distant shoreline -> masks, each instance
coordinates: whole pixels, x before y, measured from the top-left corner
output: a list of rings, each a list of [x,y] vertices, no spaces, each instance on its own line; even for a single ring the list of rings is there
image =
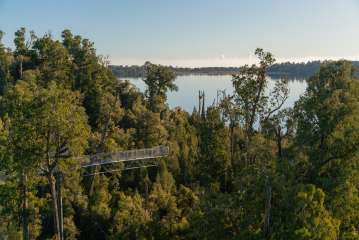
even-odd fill
[[[272,77],[280,78],[284,77],[291,78],[299,78],[304,79],[309,77],[313,75],[319,71],[320,66],[322,62],[318,61],[311,61],[313,62],[299,63],[290,63],[290,62],[274,64],[268,70],[268,75]],[[241,67],[202,67],[194,68],[176,67],[168,66],[172,68],[176,75],[180,76],[197,75],[221,76],[226,75],[231,75],[236,74],[240,72]],[[144,66],[132,65],[133,66],[114,65],[110,65],[110,68],[116,77],[121,78],[131,77],[132,78],[140,78],[145,76],[145,70]],[[353,65],[359,70],[359,61],[353,61]]]

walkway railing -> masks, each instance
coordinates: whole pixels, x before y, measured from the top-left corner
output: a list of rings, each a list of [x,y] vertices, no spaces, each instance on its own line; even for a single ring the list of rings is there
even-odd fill
[[[167,156],[169,153],[169,148],[166,146],[157,146],[157,147],[141,149],[131,150],[121,152],[113,153],[100,153],[92,155],[83,156],[81,165],[83,168],[95,166],[114,163],[134,161],[139,160],[150,159]]]

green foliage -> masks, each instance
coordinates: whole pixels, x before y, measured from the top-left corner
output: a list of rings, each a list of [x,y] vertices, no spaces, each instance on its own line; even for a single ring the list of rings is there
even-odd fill
[[[117,195],[118,201],[114,209],[113,224],[111,228],[111,239],[148,239],[149,234],[150,232],[149,225],[151,221],[151,216],[150,211],[146,210],[145,203],[144,199],[137,193],[132,196],[127,195],[122,192]]]
[[[269,118],[275,111],[279,110],[287,98],[288,94],[287,83],[286,81],[278,81],[272,91],[268,96],[266,92],[268,81],[266,77],[266,72],[269,66],[273,64],[275,60],[272,54],[268,52],[264,52],[263,49],[256,49],[255,54],[259,60],[259,66],[253,65],[249,67],[247,65],[242,68],[239,74],[233,76],[233,85],[235,90],[234,98],[239,110],[241,121],[248,137],[252,135],[254,131],[254,125],[257,121]]]
[[[62,191],[65,239],[329,239],[358,239],[359,213],[359,148],[359,89],[351,63],[345,61],[327,62],[321,66],[320,71],[308,80],[308,89],[292,109],[281,109],[288,96],[287,80],[280,80],[269,92],[267,74],[274,63],[273,55],[259,48],[255,52],[260,64],[242,67],[233,77],[234,94],[223,93],[223,98],[218,104],[205,107],[205,93],[199,93],[199,109],[190,114],[179,108],[170,109],[166,103],[168,91],[176,91],[174,68],[146,63],[142,70],[147,88],[144,94],[128,82],[116,79],[109,68],[107,60],[97,55],[93,42],[63,30],[61,42],[48,34],[38,38],[32,31],[28,39],[26,29],[22,28],[15,33],[15,50],[10,50],[0,42],[0,239],[59,239],[58,205],[55,176],[61,171],[64,177]],[[168,144],[171,155],[159,161],[160,167],[85,176],[80,169],[79,155],[103,152],[111,152]],[[91,174],[106,171],[109,165],[88,170]],[[122,164],[113,166],[121,170]]]
[[[221,119],[220,113],[220,109],[211,107],[206,110],[207,112],[205,118],[199,127],[200,129],[200,140],[199,144],[200,148],[200,154],[198,164],[198,173],[201,184],[209,186],[211,184],[216,183],[220,183],[222,189],[227,189],[229,181],[230,181],[231,173],[230,171],[231,165],[229,157],[228,140],[228,131],[225,126],[224,122]]]
[[[145,62],[146,73],[144,81],[147,86],[146,95],[148,99],[149,105],[151,110],[155,112],[163,112],[163,106],[162,106],[167,99],[167,95],[166,94],[168,90],[173,91],[177,91],[178,87],[174,84],[175,76],[174,72],[170,68],[159,65],[156,65],[149,62]]]
[[[340,221],[332,217],[330,213],[326,209],[324,205],[325,193],[321,190],[312,185],[308,185],[302,187],[297,194],[296,198],[294,200],[296,204],[296,210],[294,225],[294,235],[296,239],[338,239],[338,236]]]
[[[1,30],[0,33],[0,95],[3,95],[7,89],[12,83],[12,77],[10,72],[11,70],[11,65],[12,65],[14,61],[14,57],[9,50],[5,48],[5,47],[2,43],[2,38],[4,34]]]
[[[201,200],[200,210],[194,213],[191,218],[191,226],[190,239],[239,239],[241,235],[242,233],[242,229],[240,225],[244,218],[244,209],[240,207],[239,201],[241,197],[236,194],[231,194],[216,193],[208,195],[205,199]],[[243,234],[242,236],[249,239],[249,235]]]
[[[198,160],[199,149],[198,146],[199,137],[198,136],[197,130],[190,122],[189,115],[181,109],[177,108],[169,114],[166,128],[169,135],[168,144],[171,152],[167,162],[166,163],[169,168],[176,178],[177,183],[187,184],[193,181],[195,176],[195,166]]]
[[[322,175],[326,178],[324,173],[330,174],[326,177],[328,177],[332,174],[336,174],[329,165],[336,165],[336,162],[351,158],[357,152],[359,136],[358,131],[358,90],[357,82],[353,81],[353,69],[351,63],[344,61],[329,63],[323,66],[318,74],[309,79],[307,92],[299,101],[296,106],[297,112],[298,125],[297,142],[303,146],[303,150],[306,151],[310,159],[311,169],[310,175],[318,174]]]

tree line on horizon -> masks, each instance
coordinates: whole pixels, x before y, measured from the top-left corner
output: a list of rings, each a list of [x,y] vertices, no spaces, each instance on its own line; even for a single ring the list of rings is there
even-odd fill
[[[321,61],[317,60],[317,61],[300,62],[300,63],[291,62],[275,63],[267,68],[267,75],[274,78],[283,78],[287,77],[289,79],[304,79],[308,78],[320,70],[320,65],[325,63],[325,61]],[[167,66],[170,68],[179,76],[192,75],[234,75],[240,72],[241,67],[195,67],[191,68],[187,67],[179,67]],[[145,76],[146,72],[145,64],[141,66],[139,65],[111,65],[109,66],[112,71],[116,77],[121,78],[142,78]],[[357,68],[359,67],[359,61],[352,61],[353,66]],[[355,75],[358,77],[358,74]]]
[[[49,34],[39,36],[22,28],[15,32],[14,49],[7,48],[0,42],[0,170],[2,177],[0,181],[0,239],[59,239],[60,228],[56,191],[58,170],[63,173],[63,207],[65,239],[212,239],[354,240],[359,238],[359,83],[355,77],[355,68],[351,62],[342,60],[323,62],[317,72],[307,80],[308,85],[305,93],[292,108],[282,108],[289,95],[288,81],[284,78],[276,82],[274,88],[268,89],[268,71],[275,62],[274,55],[261,49],[256,49],[255,54],[259,61],[258,65],[242,66],[232,78],[234,93],[223,93],[217,104],[207,105],[205,92],[199,92],[197,107],[191,113],[179,108],[170,109],[167,103],[167,92],[178,90],[175,81],[176,73],[172,68],[147,62],[144,66],[144,81],[147,89],[142,92],[127,81],[117,79],[106,60],[98,55],[92,42],[67,30],[62,31],[62,39],[56,40]],[[81,172],[78,157],[82,155],[151,147],[160,145],[169,145],[170,155],[161,159],[159,167],[100,174],[87,177]],[[104,166],[92,170],[98,173],[104,171]]]

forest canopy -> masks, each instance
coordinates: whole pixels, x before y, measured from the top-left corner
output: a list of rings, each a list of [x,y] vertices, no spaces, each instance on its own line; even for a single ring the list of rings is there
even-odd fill
[[[116,77],[105,59],[98,55],[93,42],[67,30],[63,30],[61,39],[56,39],[50,34],[39,36],[22,28],[15,32],[13,49],[9,48],[0,42],[0,239],[156,239],[291,239],[344,240],[359,239],[359,88],[353,63],[345,60],[313,63],[316,67],[307,81],[308,86],[305,93],[292,108],[282,108],[288,97],[288,81],[284,78],[276,82],[274,88],[268,89],[268,72],[276,68],[274,55],[259,48],[254,51],[259,64],[237,68],[232,79],[234,93],[224,94],[217,104],[206,105],[205,92],[198,95],[198,106],[191,113],[179,108],[170,109],[166,100],[169,92],[177,90],[175,69],[147,62],[140,70],[147,88],[143,93],[131,84]],[[80,168],[79,156],[151,147],[165,144],[170,150],[169,156],[158,159],[159,167],[110,172],[86,176]],[[63,211],[59,211],[58,188],[60,179],[63,179],[62,194]],[[92,173],[106,172],[105,165],[92,169]],[[63,237],[61,219],[63,213]]]

